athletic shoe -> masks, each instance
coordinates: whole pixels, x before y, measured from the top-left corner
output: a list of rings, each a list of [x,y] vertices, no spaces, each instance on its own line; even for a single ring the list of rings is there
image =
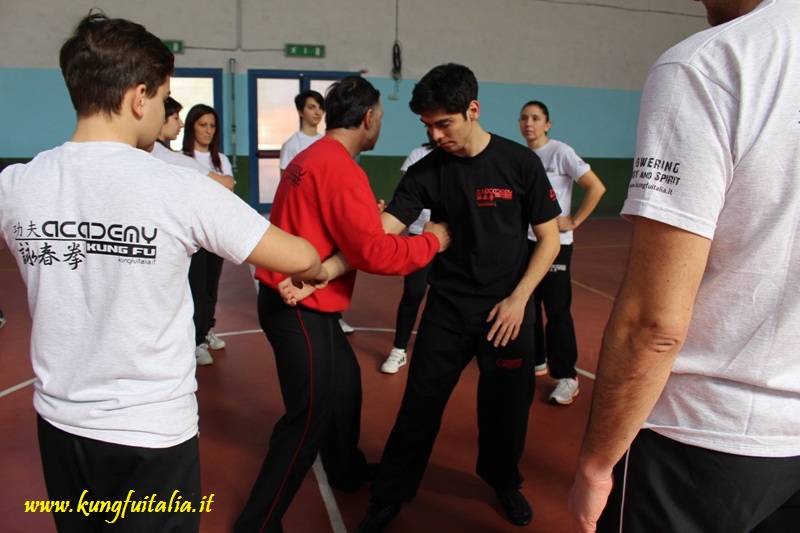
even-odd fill
[[[347,323],[344,319],[340,318],[339,321],[340,326],[342,330],[345,334],[349,334],[354,333],[355,329]]]
[[[399,368],[407,364],[407,359],[406,350],[393,347],[389,355],[381,367],[381,372],[389,374],[393,374],[398,372]]]
[[[2,311],[0,311],[0,329],[6,322],[6,320],[4,315]]]
[[[571,404],[573,400],[579,393],[579,384],[577,378],[567,378],[563,379],[559,379],[554,391],[550,395],[549,400],[551,404],[566,405]]]
[[[534,371],[536,377],[539,377],[544,376],[548,374],[548,366],[546,362],[539,365],[536,365]]]
[[[197,365],[209,365],[213,363],[213,359],[208,350],[209,348],[208,344],[202,343],[196,347],[195,354]]]
[[[208,335],[207,335],[206,339],[208,346],[211,350],[217,350],[222,349],[226,347],[226,342],[222,339],[217,336],[213,331],[209,331]]]

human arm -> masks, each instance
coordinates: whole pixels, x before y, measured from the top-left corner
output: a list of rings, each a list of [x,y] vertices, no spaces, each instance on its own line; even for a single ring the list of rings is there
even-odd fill
[[[595,209],[606,190],[605,186],[596,174],[591,169],[581,176],[577,182],[584,190],[585,194],[581,204],[574,214],[558,217],[557,221],[560,232],[564,232],[574,230],[584,222]]]
[[[626,273],[603,337],[590,418],[581,448],[577,473],[569,498],[569,506],[576,530],[582,532],[593,532],[612,488],[612,468],[624,454],[654,406],[668,378],[674,361],[686,337],[695,299],[706,264],[711,241],[695,234],[643,217],[636,217]]]
[[[221,174],[211,171],[207,172],[207,176],[216,181],[228,189],[233,190],[235,184],[235,180],[232,176]]]
[[[292,235],[271,224],[264,233],[256,246],[247,258],[245,262],[273,271],[287,274],[296,280],[321,283],[327,279],[328,273],[321,265],[319,256],[315,248],[306,240]]]
[[[316,290],[322,289],[330,281],[354,269],[339,250],[323,262],[323,267],[328,275],[323,283],[306,283],[299,286],[290,279],[285,280],[279,284],[278,289],[286,304],[294,306]],[[439,240],[440,244],[439,252],[446,250],[449,246],[451,241],[448,224],[429,222],[425,226],[424,231],[434,233]],[[387,213],[387,217],[391,217],[397,223],[389,223],[393,228],[401,232],[406,227],[392,216]]]
[[[495,305],[489,313],[486,322],[494,322],[486,338],[496,346],[506,346],[510,340],[514,340],[518,336],[524,316],[525,308],[530,297],[536,287],[549,269],[557,255],[560,248],[559,234],[556,219],[554,218],[546,222],[531,227],[537,240],[537,246],[530,258],[525,272],[510,295]]]

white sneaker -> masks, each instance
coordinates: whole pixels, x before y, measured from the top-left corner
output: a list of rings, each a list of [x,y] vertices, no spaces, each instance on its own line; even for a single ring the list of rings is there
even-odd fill
[[[539,365],[536,365],[534,371],[535,376],[538,377],[544,376],[548,374],[548,366],[546,362]]]
[[[213,363],[213,359],[208,350],[209,346],[205,342],[196,347],[195,354],[197,365],[209,365]]]
[[[577,378],[566,378],[562,379],[559,379],[555,388],[549,398],[550,403],[554,404],[563,405],[571,404],[573,400],[579,393],[579,384]]]
[[[354,332],[355,330],[354,328],[347,323],[344,319],[340,318],[339,321],[340,326],[342,330],[345,334],[349,334]]]
[[[217,350],[222,349],[226,347],[226,342],[215,334],[211,329],[207,335],[206,339],[208,346],[211,350]]]
[[[381,367],[381,372],[389,374],[393,374],[398,372],[399,368],[407,364],[407,359],[406,350],[393,347],[389,355]]]

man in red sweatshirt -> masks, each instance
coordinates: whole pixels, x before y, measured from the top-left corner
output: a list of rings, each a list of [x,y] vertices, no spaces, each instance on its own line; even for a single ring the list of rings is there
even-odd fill
[[[281,519],[319,451],[331,487],[352,492],[364,484],[367,461],[358,447],[362,395],[359,363],[338,323],[338,314],[350,305],[357,269],[376,274],[405,275],[423,267],[449,245],[449,232],[444,224],[429,223],[421,236],[401,237],[384,231],[367,176],[354,159],[361,152],[373,149],[378,140],[383,112],[379,93],[366,79],[351,75],[331,86],[325,99],[327,130],[324,137],[296,156],[284,171],[276,193],[270,218],[273,224],[312,243],[322,258],[342,258],[355,269],[332,281],[323,291],[314,292],[296,307],[285,304],[277,287],[287,276],[262,269],[255,271],[260,285],[258,304],[260,324],[273,348],[286,413],[274,426],[270,447],[247,504],[236,521],[235,532],[281,531]]]

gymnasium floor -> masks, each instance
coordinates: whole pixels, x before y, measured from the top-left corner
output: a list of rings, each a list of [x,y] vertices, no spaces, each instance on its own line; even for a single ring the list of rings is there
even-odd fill
[[[577,231],[573,259],[573,308],[580,353],[581,392],[571,406],[551,406],[546,401],[554,381],[548,377],[539,377],[521,469],[526,478],[522,490],[534,509],[533,523],[521,529],[505,520],[493,493],[474,473],[477,436],[475,408],[477,369],[473,363],[465,371],[449,403],[434,451],[417,498],[405,506],[386,532],[517,532],[556,533],[570,531],[565,502],[576,464],[578,448],[588,414],[601,336],[624,270],[631,226],[620,219],[588,221]],[[283,412],[270,347],[257,323],[255,287],[248,267],[226,263],[221,281],[216,330],[228,343],[224,350],[213,352],[214,365],[198,368],[203,495],[215,494],[211,511],[202,515],[201,531],[207,533],[229,532],[263,460],[272,426]],[[46,500],[36,441],[29,348],[30,325],[24,288],[10,251],[0,251],[0,304],[9,321],[0,331],[0,459],[3,471],[0,484],[0,530],[9,533],[42,533],[55,531],[50,514],[24,513],[25,500]],[[362,366],[363,394],[361,447],[370,461],[378,461],[396,414],[405,383],[407,366],[395,375],[384,375],[377,370],[391,347],[396,307],[402,291],[402,278],[359,274],[352,306],[344,316],[357,331],[349,337]],[[286,533],[342,533],[355,530],[369,503],[368,485],[351,495],[332,490],[313,472],[309,474],[282,523]]]

